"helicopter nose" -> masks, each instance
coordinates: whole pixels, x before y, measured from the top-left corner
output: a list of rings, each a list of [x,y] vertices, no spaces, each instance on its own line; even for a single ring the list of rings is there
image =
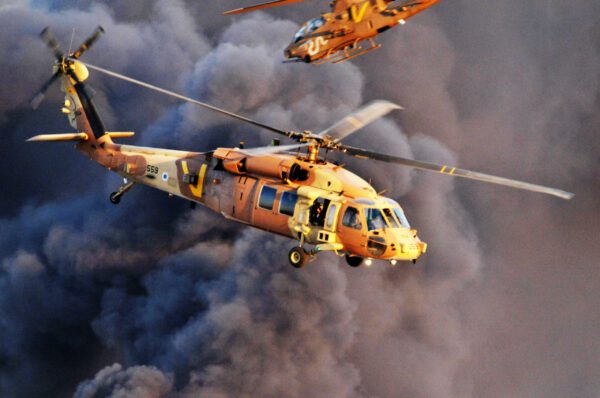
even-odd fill
[[[425,252],[426,248],[426,244],[420,244],[424,242],[412,242],[410,243],[402,243],[400,246],[400,250],[403,256],[408,257],[406,258],[414,259],[418,258],[421,254]]]
[[[292,57],[292,53],[291,50],[287,49],[284,52],[284,57],[288,59]]]
[[[390,244],[390,250],[389,254],[396,260],[415,260],[427,251],[427,244],[419,239],[416,234],[416,231],[410,230],[399,229],[397,230],[392,230],[395,235],[394,243]]]

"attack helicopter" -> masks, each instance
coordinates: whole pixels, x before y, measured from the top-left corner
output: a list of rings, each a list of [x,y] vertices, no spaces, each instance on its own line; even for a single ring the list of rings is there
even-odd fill
[[[409,0],[399,4],[392,0],[334,0],[330,2],[331,11],[306,22],[295,35],[293,40],[284,51],[284,56],[291,62],[303,62],[317,64],[329,62],[336,63],[345,61],[367,53],[381,47],[381,44],[375,44],[374,37],[399,24],[403,25],[412,16],[436,4],[440,0]],[[302,2],[305,0],[277,0],[227,11],[225,15],[237,14],[294,3]],[[368,41],[370,46],[366,48],[361,47],[362,41]]]
[[[415,229],[411,227],[401,206],[395,200],[380,195],[362,178],[337,164],[329,162],[319,155],[321,151],[335,152],[363,159],[381,161],[437,173],[446,176],[466,178],[570,199],[574,195],[561,190],[443,165],[394,156],[347,145],[343,140],[366,125],[400,107],[388,101],[374,101],[319,133],[283,130],[156,86],[82,61],[80,57],[98,38],[103,31],[99,26],[76,52],[65,54],[47,28],[41,33],[41,37],[51,49],[56,59],[51,77],[31,102],[34,107],[38,107],[51,83],[59,79],[65,96],[62,111],[75,131],[71,133],[38,135],[27,140],[41,142],[74,141],[76,149],[102,166],[124,177],[124,184],[109,196],[114,205],[136,184],[145,185],[205,206],[231,220],[294,239],[298,242],[290,251],[288,258],[292,266],[300,268],[321,252],[329,251],[344,257],[350,266],[370,265],[374,258],[395,264],[400,260],[416,260],[427,250],[427,244],[420,240]],[[133,132],[107,132],[85,85],[90,69],[192,103],[292,140],[294,144],[247,148],[219,148],[206,152],[192,152],[118,144],[114,141],[133,136]]]

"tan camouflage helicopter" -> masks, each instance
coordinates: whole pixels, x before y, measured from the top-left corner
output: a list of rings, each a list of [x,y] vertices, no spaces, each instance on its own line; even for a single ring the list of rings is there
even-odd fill
[[[284,51],[284,56],[292,62],[302,62],[318,64],[328,62],[337,63],[351,59],[381,47],[381,45],[375,43],[374,37],[399,24],[405,24],[408,18],[436,4],[440,0],[409,0],[397,5],[395,0],[334,0],[330,2],[331,12],[323,14],[319,17],[307,21],[294,36],[294,40]],[[277,0],[225,12],[226,15],[243,13],[293,3],[303,2],[305,0]],[[362,48],[359,43],[368,40],[370,47]]]
[[[74,133],[37,135],[28,141],[75,141],[78,151],[124,178],[124,185],[110,195],[111,202],[117,205],[123,195],[136,184],[143,184],[205,206],[231,220],[294,239],[299,243],[289,251],[289,261],[295,267],[301,267],[311,258],[324,250],[346,257],[348,264],[354,267],[380,259],[395,264],[399,260],[417,260],[426,250],[427,244],[421,241],[410,225],[401,206],[394,200],[379,195],[369,183],[341,166],[325,161],[319,154],[320,150],[335,151],[359,158],[388,162],[450,176],[467,178],[556,196],[568,200],[573,194],[560,190],[447,166],[387,155],[347,145],[341,140],[374,120],[399,107],[387,101],[375,101],[319,133],[281,130],[193,99],[78,60],[103,31],[100,27],[75,53],[65,55],[47,29],[40,34],[55,54],[54,74],[31,103],[36,107],[52,82],[59,78],[65,95],[63,111],[74,129]],[[251,148],[220,148],[204,153],[114,144],[114,140],[133,136],[134,132],[107,132],[84,85],[90,69],[178,98],[267,130],[295,141],[292,145]]]

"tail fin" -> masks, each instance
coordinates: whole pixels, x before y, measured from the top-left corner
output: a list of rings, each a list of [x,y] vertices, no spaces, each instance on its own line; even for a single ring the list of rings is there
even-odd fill
[[[87,68],[75,60],[70,66],[74,72],[62,76],[61,88],[65,95],[65,102],[62,110],[67,116],[72,127],[79,131],[87,134],[89,140],[95,139],[96,140],[106,135],[107,131],[98,113],[94,104],[83,83],[89,75]]]

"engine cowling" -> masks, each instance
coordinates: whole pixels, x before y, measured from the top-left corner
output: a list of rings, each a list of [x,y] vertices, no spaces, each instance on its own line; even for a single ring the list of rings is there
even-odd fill
[[[291,159],[287,156],[278,155],[258,156],[251,156],[235,150],[220,148],[214,152],[214,156],[222,160],[224,169],[235,174],[251,174],[278,179],[294,181],[302,181],[308,179],[308,173],[295,159]]]

